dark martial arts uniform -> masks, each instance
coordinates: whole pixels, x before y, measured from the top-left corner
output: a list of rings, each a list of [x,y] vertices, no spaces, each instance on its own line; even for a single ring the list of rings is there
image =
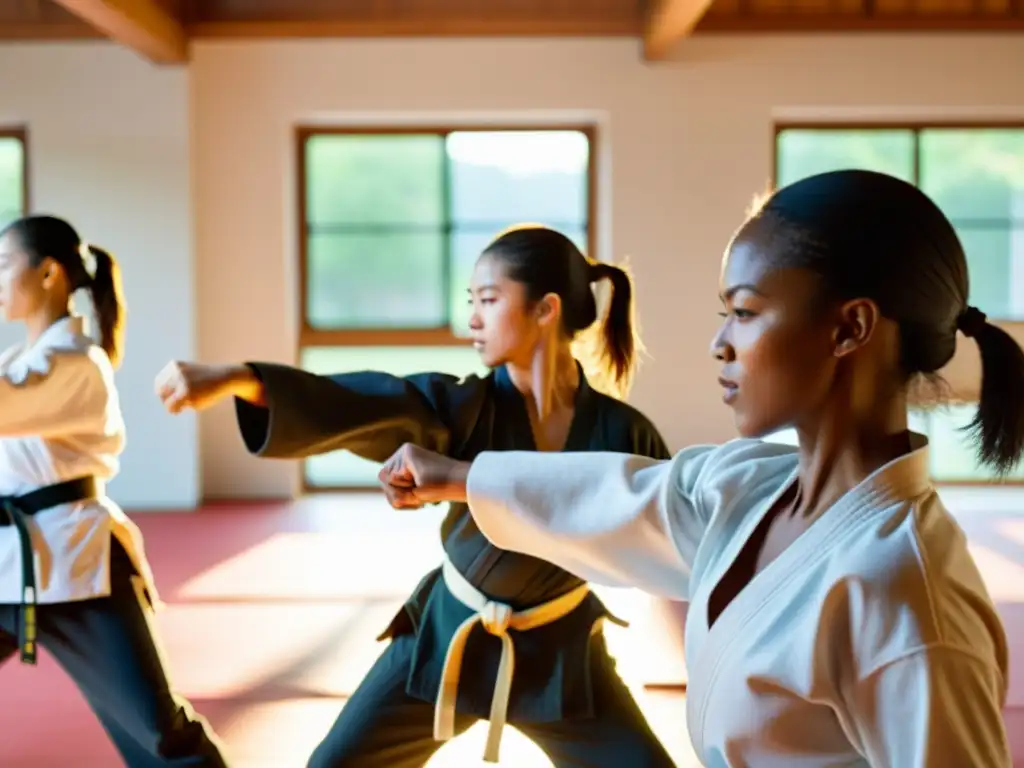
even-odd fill
[[[461,665],[448,664],[448,678],[458,677],[456,713],[448,712],[451,730],[438,738],[462,732],[480,718],[490,718],[504,640],[479,625],[467,627],[479,613],[454,595],[450,577],[464,581],[500,610],[525,611],[560,597],[571,602],[572,610],[555,621],[523,631],[507,630],[514,643],[515,668],[508,700],[507,720],[540,746],[558,768],[660,768],[674,765],[617,673],[599,628],[605,618],[620,623],[580,579],[549,563],[496,548],[481,534],[465,504],[453,504],[441,528],[447,563],[427,575],[381,637],[392,641],[363,681],[308,764],[312,768],[420,768],[442,744],[435,737],[435,708],[450,646],[460,627],[469,630]],[[276,364],[254,363],[249,365],[265,385],[267,408],[236,401],[239,429],[250,452],[263,457],[300,458],[344,448],[373,461],[383,461],[407,441],[465,461],[486,450],[536,450],[526,405],[503,367],[482,378],[429,373],[401,378],[373,371],[323,377]],[[582,375],[565,450],[623,452],[668,459],[669,451],[654,426],[633,407],[591,389]]]
[[[34,662],[36,636],[75,682],[129,768],[223,768],[226,763],[207,732],[205,724],[171,691],[150,622],[152,606],[135,566],[115,537],[111,546],[110,578],[111,590],[109,597],[45,605],[0,604],[0,666],[20,650],[23,661]],[[11,525],[11,516],[0,515],[0,526]],[[4,765],[3,748],[0,744],[0,765]],[[35,629],[26,626],[34,617]]]

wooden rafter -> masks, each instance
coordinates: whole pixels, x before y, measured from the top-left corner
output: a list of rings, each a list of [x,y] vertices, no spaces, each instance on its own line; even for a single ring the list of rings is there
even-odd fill
[[[184,63],[188,57],[188,39],[182,24],[152,0],[54,0],[58,4],[77,16],[108,37],[134,50],[155,63],[167,64]]]
[[[654,61],[665,59],[677,43],[691,32],[712,4],[712,0],[649,0],[649,5],[644,34],[644,55],[647,60]]]

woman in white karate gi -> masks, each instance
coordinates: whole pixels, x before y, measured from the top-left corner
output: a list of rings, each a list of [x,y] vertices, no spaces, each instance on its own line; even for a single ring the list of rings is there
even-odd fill
[[[1016,465],[1024,452],[1024,351],[969,302],[968,268],[961,245],[947,217],[917,188],[881,173],[842,171],[814,176],[779,190],[736,234],[726,254],[719,287],[724,320],[712,343],[725,402],[733,408],[741,440],[684,449],[668,462],[615,454],[482,453],[469,465],[405,446],[380,473],[391,503],[398,508],[466,497],[479,528],[499,547],[546,559],[584,578],[687,600],[688,728],[698,756],[709,767],[810,768],[869,766],[880,768],[1009,768],[1011,759],[1001,712],[1007,689],[1007,645],[1003,628],[957,524],[946,511],[929,479],[927,439],[908,430],[908,386],[940,370],[954,355],[958,331],[977,342],[983,366],[979,408],[972,430],[981,460],[1001,471]],[[799,434],[799,449],[756,438],[790,426]]]
[[[118,267],[108,252],[83,244],[73,226],[56,217],[34,216],[15,221],[0,232],[0,306],[7,321],[19,321],[27,328],[27,341],[0,354],[0,665],[17,653],[23,663],[36,664],[38,644],[45,646],[74,680],[130,768],[221,768],[225,763],[204,722],[172,690],[150,624],[152,581],[137,528],[105,493],[104,486],[116,474],[126,435],[113,375],[122,350],[124,312]],[[99,344],[84,334],[81,317],[70,314],[71,296],[80,290],[89,294],[99,331]],[[0,736],[0,765],[4,765],[4,744]]]

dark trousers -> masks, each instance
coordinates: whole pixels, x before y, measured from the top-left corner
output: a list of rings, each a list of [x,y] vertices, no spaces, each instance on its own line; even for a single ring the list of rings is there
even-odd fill
[[[402,635],[392,641],[346,704],[331,730],[312,755],[307,768],[421,768],[442,745],[433,739],[433,705],[408,696],[405,691],[415,640],[413,635]],[[540,747],[557,768],[671,768],[674,764],[664,748],[650,729],[638,706],[614,668],[614,662],[604,649],[603,640],[597,640],[592,651],[592,669],[596,714],[594,718],[548,723],[513,723],[515,727]],[[475,718],[459,714],[456,718],[456,733],[462,733],[475,723]]]
[[[136,588],[134,567],[124,549],[114,539],[111,560],[111,596],[104,598],[38,606],[38,639],[76,683],[129,768],[224,768],[226,764],[204,721],[172,692],[150,622],[151,608],[140,587]],[[18,605],[0,604],[0,665],[17,652]],[[0,747],[0,765],[4,758]]]

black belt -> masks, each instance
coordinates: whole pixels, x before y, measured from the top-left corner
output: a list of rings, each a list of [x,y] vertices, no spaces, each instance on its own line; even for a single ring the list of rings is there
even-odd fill
[[[31,538],[27,523],[27,518],[47,509],[63,505],[98,498],[97,483],[94,477],[86,476],[43,487],[21,496],[0,497],[0,528],[13,525],[17,531],[21,551],[22,581],[21,620],[19,624],[19,644],[21,662],[34,665],[37,659],[36,586],[34,556]]]

